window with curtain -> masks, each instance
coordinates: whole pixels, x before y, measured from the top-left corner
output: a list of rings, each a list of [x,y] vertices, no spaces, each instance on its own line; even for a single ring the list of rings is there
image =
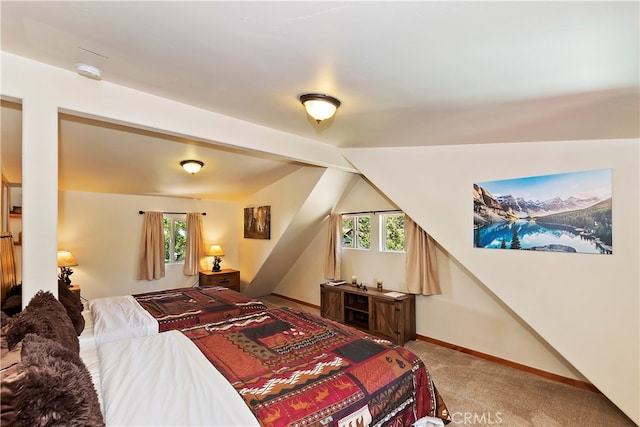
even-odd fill
[[[165,277],[165,264],[184,264],[182,272],[186,275],[197,275],[205,256],[203,222],[201,213],[173,214],[164,214],[160,212],[145,212],[141,241],[137,279],[142,280],[152,280]]]

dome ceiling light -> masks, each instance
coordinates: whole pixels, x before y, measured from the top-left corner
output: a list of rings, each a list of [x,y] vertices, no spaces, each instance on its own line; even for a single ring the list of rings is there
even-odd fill
[[[96,80],[101,80],[102,75],[101,70],[97,67],[88,64],[82,63],[76,63],[76,69],[78,74],[85,77]]]
[[[200,171],[200,170],[204,165],[205,164],[201,161],[197,160],[185,160],[180,162],[180,164],[183,168],[184,170],[193,175]]]
[[[331,118],[335,113],[337,109],[341,104],[339,100],[331,96],[323,94],[317,94],[312,93],[308,94],[304,94],[299,97],[300,101],[305,108],[306,111],[318,124],[323,120]]]

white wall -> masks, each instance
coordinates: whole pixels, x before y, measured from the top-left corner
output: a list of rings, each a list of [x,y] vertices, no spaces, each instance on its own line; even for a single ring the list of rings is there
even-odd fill
[[[624,140],[578,141],[394,148],[384,149],[350,149],[342,151],[350,162],[424,228],[463,266],[618,406],[635,422],[640,421],[639,365],[639,241],[640,145],[637,139]],[[483,181],[605,168],[613,168],[613,255],[539,253],[474,249],[472,242],[472,183]],[[450,310],[435,299],[430,299],[425,314],[420,315],[425,324],[446,326],[451,321]],[[430,334],[444,333],[440,327],[431,327]],[[452,283],[452,292],[458,292],[457,283]]]
[[[325,170],[324,168],[304,167],[285,177],[243,200],[238,215],[238,219],[240,226],[237,231],[242,255],[241,264],[241,280],[246,284],[250,284],[269,255],[273,250],[309,194],[313,189]],[[260,239],[244,238],[243,220],[244,222],[243,211],[246,207],[271,206],[271,239]]]
[[[442,291],[442,295],[416,298],[416,328],[419,335],[430,337],[570,378],[587,380],[544,341],[446,251],[439,246],[436,250]],[[344,249],[342,259],[342,277],[348,281],[355,274],[359,281],[371,286],[377,278],[383,280],[385,289],[407,292],[404,254],[378,252],[378,214],[372,218],[372,250]],[[316,305],[320,305],[319,279],[310,282],[311,278],[322,278],[325,259],[317,255],[325,252],[328,233],[326,222],[282,282],[278,284],[275,293]],[[386,197],[364,179],[359,178],[354,186],[346,192],[336,208],[336,212],[358,212],[363,211],[397,209]],[[438,318],[434,318],[433,311],[438,312]]]
[[[108,296],[132,294],[192,285],[197,282],[198,276],[185,276],[182,271],[183,264],[167,265],[165,278],[150,281],[135,280],[143,217],[138,210],[151,211],[207,212],[203,219],[206,243],[220,243],[225,252],[222,268],[238,268],[240,263],[237,230],[239,226],[237,218],[238,204],[234,202],[221,202],[146,196],[137,196],[65,191],[59,193],[58,249],[71,251],[79,265],[73,268],[72,283],[80,285],[82,296],[87,299]]]
[[[291,297],[300,298],[299,290],[309,289],[309,283],[319,283],[324,278],[324,268],[315,275],[309,270],[305,270],[305,274],[301,281],[292,283],[287,281],[282,285],[283,281],[292,267],[322,226],[344,192],[357,179],[357,175],[337,170],[312,167],[305,167],[265,188],[245,200],[246,206],[257,206],[268,204],[272,206],[272,240],[241,239],[241,256],[242,264],[241,277],[247,284],[241,288],[246,295],[259,296],[271,294],[278,285],[293,290]],[[315,255],[324,258],[324,251]]]

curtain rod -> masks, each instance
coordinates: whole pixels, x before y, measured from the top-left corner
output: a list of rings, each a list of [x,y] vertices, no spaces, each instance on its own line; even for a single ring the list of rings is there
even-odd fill
[[[164,214],[176,214],[174,215],[185,214],[186,216],[187,212],[161,212]],[[141,215],[145,213],[145,211],[140,210],[138,213]],[[206,212],[204,212],[200,213],[204,216],[206,216]]]
[[[380,213],[399,212],[404,212],[401,210],[377,210],[375,211],[369,211],[353,212],[349,212],[341,213],[341,215],[347,215],[366,214],[375,214]]]

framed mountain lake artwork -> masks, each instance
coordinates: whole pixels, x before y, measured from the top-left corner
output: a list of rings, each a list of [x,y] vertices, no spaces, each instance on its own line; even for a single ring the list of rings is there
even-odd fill
[[[478,248],[575,253],[613,254],[612,229],[612,169],[601,169],[586,171],[473,183],[473,245]]]
[[[244,208],[244,238],[261,239],[270,239],[270,221],[271,219],[270,206],[261,206],[259,207],[250,207]]]

